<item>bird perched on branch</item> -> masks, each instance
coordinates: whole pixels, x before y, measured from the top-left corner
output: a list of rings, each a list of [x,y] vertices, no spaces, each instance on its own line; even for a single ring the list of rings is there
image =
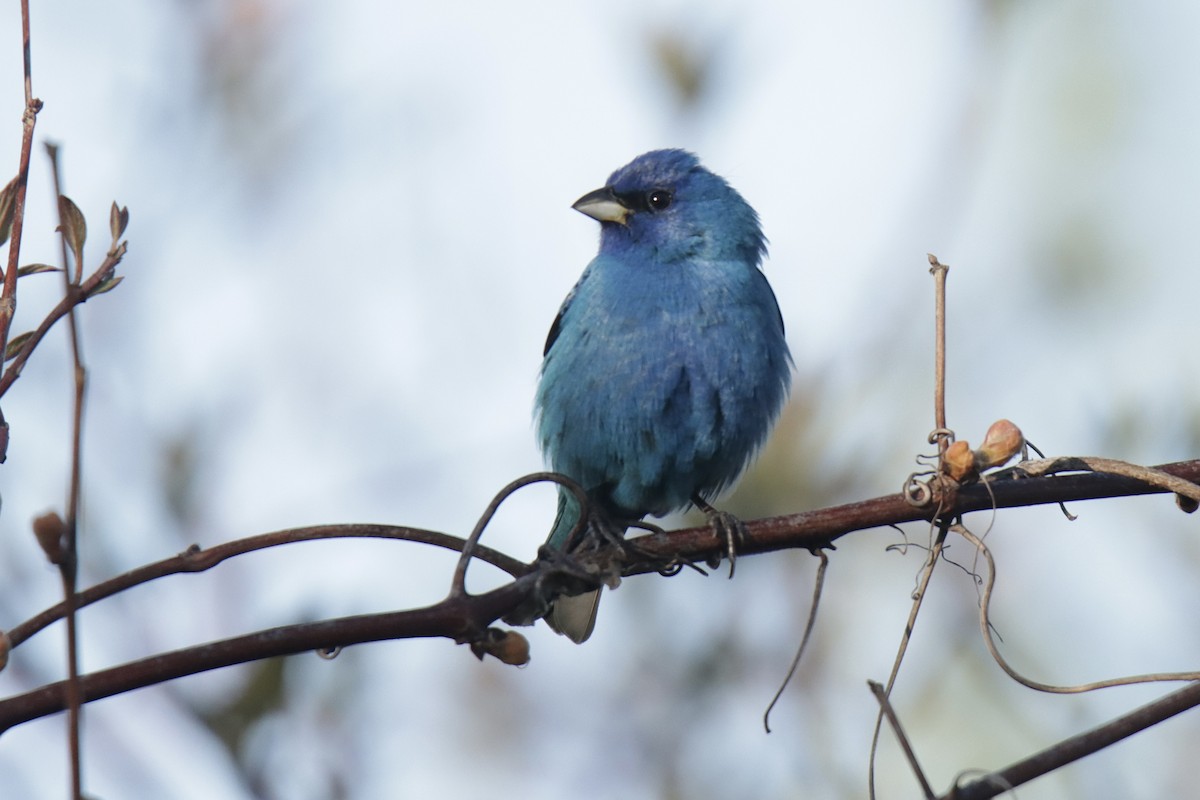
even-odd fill
[[[791,362],[777,300],[759,267],[767,246],[756,213],[725,180],[704,168],[694,154],[675,149],[647,152],[612,174],[605,187],[582,196],[572,207],[601,222],[600,250],[564,301],[548,335],[535,406],[539,443],[552,469],[573,479],[586,490],[591,508],[619,532],[646,515],[660,515],[694,505],[716,515],[706,501],[733,483],[766,437],[788,394]],[[598,592],[556,599],[547,617],[553,629],[580,643],[593,632]],[[572,493],[560,487],[558,516],[546,545],[563,550],[581,512]]]

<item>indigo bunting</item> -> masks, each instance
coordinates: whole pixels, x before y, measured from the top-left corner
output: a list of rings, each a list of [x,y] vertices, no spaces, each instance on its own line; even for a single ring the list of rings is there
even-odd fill
[[[626,527],[646,515],[662,515],[694,504],[711,512],[705,501],[730,486],[765,439],[788,394],[791,364],[781,314],[770,286],[759,267],[767,246],[755,211],[725,180],[709,171],[690,152],[674,149],[647,152],[612,174],[605,187],[581,197],[572,207],[601,222],[599,251],[563,303],[547,337],[535,406],[537,434],[551,468],[577,481],[587,493],[590,505],[623,533]],[[578,643],[592,635],[598,592],[556,599],[546,618],[553,628]],[[557,518],[546,545],[562,550],[581,513],[573,494],[560,487]]]

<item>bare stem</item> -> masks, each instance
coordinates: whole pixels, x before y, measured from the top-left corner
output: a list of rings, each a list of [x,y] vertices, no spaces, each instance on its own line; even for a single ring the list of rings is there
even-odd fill
[[[782,683],[763,714],[763,723],[765,732],[770,734],[769,717],[771,712],[781,697],[787,686],[793,678],[809,642],[815,625],[829,560],[828,556],[824,550],[818,550],[814,552],[820,560],[815,580],[811,606],[800,643]]]
[[[74,307],[84,302],[105,281],[124,255],[123,244],[122,247],[109,253],[103,263],[81,284],[70,284],[67,293],[47,315],[20,348],[0,377],[0,397],[4,394],[20,376],[22,369],[35,349],[55,323],[70,312]],[[0,302],[0,310],[4,304]]]
[[[81,485],[81,457],[83,417],[85,401],[87,372],[81,354],[81,346],[74,306],[70,306],[66,313],[68,337],[71,348],[74,386],[71,451],[71,469],[66,508],[64,545],[65,557],[60,563],[66,609],[67,669],[66,695],[68,716],[68,733],[74,797],[78,800],[82,799],[82,759],[80,742],[82,707],[79,681],[77,596],[78,564],[78,516]],[[46,149],[51,165],[56,206],[59,210],[59,221],[64,297],[70,297],[73,289],[72,274],[68,260],[67,227],[62,215],[62,191],[57,146],[47,142]],[[76,286],[82,279],[82,261],[75,264]]]
[[[15,311],[20,248],[22,237],[25,204],[33,137],[37,114],[43,104],[32,95],[30,18],[28,0],[21,0],[25,97],[26,102],[23,117],[23,130],[9,249],[8,267],[4,274],[3,289],[0,293],[0,354],[5,353]]]
[[[205,549],[195,546],[177,555],[134,569],[79,592],[77,606],[82,608],[132,588],[169,575],[196,573],[207,571],[230,558],[287,544],[335,538],[377,538],[410,541],[461,552],[465,544],[463,539],[435,531],[386,525],[346,524],[282,530],[228,542]],[[66,603],[61,603],[45,610],[8,631],[11,647],[16,647],[67,614]],[[488,547],[477,545],[474,549],[474,557],[487,562],[516,578],[529,571],[528,565]]]
[[[923,602],[936,565],[940,559],[950,524],[943,521],[938,526],[937,536],[928,554],[918,587],[913,596],[913,601],[901,641],[886,686],[883,691],[884,697],[888,698],[893,688],[913,633],[917,617]],[[875,788],[875,764],[880,732],[886,707],[882,703],[875,722],[869,759],[868,778],[869,795],[872,800],[876,797]]]
[[[891,704],[887,692],[882,685],[872,680],[867,683],[880,705],[881,710],[887,719],[906,757],[913,772],[921,786],[924,797],[928,800],[935,800],[935,794],[924,773],[918,761],[914,750]]]
[[[947,426],[945,403],[946,313],[946,280],[949,267],[940,263],[936,256],[929,254],[930,271],[935,280],[935,430],[945,430]],[[944,453],[949,443],[946,437],[939,437],[939,453]]]

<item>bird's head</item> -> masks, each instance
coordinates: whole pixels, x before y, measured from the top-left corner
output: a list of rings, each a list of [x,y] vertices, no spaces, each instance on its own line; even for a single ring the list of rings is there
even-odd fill
[[[669,262],[691,258],[738,259],[756,266],[765,252],[766,244],[756,213],[725,180],[704,168],[695,155],[683,150],[672,149],[646,152],[611,175],[606,186],[581,197],[572,207],[602,223],[601,252],[615,253],[633,251],[653,254],[658,259]]]

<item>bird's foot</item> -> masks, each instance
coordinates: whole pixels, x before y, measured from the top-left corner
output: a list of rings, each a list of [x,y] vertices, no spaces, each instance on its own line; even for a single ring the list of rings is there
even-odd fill
[[[730,567],[728,576],[731,580],[734,576],[738,545],[745,539],[746,531],[744,523],[731,513],[715,509],[697,494],[692,499],[693,504],[706,515],[710,527],[714,533],[724,544]],[[711,569],[716,569],[721,559],[717,556],[713,556],[708,563]]]
[[[622,546],[626,557],[641,560],[653,566],[659,574],[665,577],[672,577],[682,571],[683,567],[688,567],[707,577],[708,573],[685,556],[678,553],[665,562],[661,557],[642,548],[637,542],[642,537],[636,537],[632,540],[628,539],[623,541]],[[665,534],[664,529],[659,526],[643,520],[630,523],[629,528],[637,528],[651,534]]]
[[[584,567],[572,554],[566,553],[557,548],[542,544],[538,551],[538,561],[550,565],[555,569],[574,577],[586,580],[595,579],[595,572]]]
[[[637,528],[652,533],[664,533],[662,528],[646,521],[616,518],[598,512],[593,514],[589,527],[590,547],[594,549],[606,545],[616,549],[625,561],[642,560],[655,561],[656,557],[642,548],[633,540],[626,538],[627,531],[631,528]]]
[[[595,534],[596,539],[618,549],[624,554],[628,552],[629,544],[625,538],[626,526],[600,513],[593,514],[591,527]]]
[[[592,510],[589,514],[587,524],[582,536],[572,537],[576,540],[569,552],[544,544],[539,550],[539,560],[552,564],[562,572],[597,583],[597,588],[602,585],[614,588],[619,585],[621,564],[642,554],[642,550],[624,539],[625,523],[612,518],[600,511]]]

